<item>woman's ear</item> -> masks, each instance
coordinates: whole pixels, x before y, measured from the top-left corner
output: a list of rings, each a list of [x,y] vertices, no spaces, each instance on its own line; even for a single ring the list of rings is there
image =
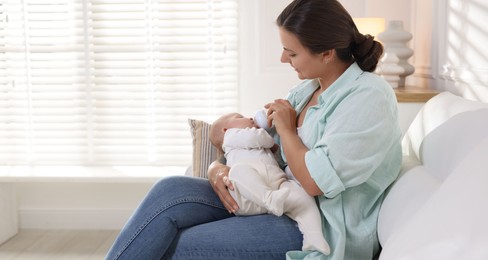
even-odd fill
[[[320,54],[322,59],[322,62],[326,64],[330,63],[333,59],[334,51],[332,48],[332,50],[328,50],[323,52]]]

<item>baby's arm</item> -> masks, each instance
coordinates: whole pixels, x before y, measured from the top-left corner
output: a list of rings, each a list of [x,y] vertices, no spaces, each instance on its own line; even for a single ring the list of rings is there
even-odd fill
[[[264,129],[252,128],[242,128],[244,129],[236,128],[231,128],[226,131],[224,138],[223,146],[225,150],[232,149],[255,149],[272,148],[275,144],[273,139]]]

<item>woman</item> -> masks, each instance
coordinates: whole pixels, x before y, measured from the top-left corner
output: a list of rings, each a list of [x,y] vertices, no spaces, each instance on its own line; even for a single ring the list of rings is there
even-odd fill
[[[280,99],[266,105],[268,109],[268,120],[273,122],[277,132],[276,141],[281,146],[282,166],[299,181],[308,194],[316,197],[322,216],[323,229],[331,250],[330,255],[323,255],[318,252],[300,251],[302,236],[295,222],[284,216],[262,215],[246,217],[234,217],[238,206],[229,193],[228,189],[233,189],[227,178],[229,167],[216,161],[209,169],[209,180],[185,177],[175,177],[163,179],[154,186],[121,232],[107,256],[110,259],[285,259],[285,253],[288,259],[371,259],[379,250],[376,228],[377,216],[386,189],[397,177],[401,163],[400,130],[398,125],[396,101],[393,91],[385,81],[373,73],[382,51],[382,46],[370,36],[359,33],[351,17],[337,0],[295,0],[282,11],[277,20],[283,47],[281,61],[290,64],[303,82],[291,90],[286,99]]]

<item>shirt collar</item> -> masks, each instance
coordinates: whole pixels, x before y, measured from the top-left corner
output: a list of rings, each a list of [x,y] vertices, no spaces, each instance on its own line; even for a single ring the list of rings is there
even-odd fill
[[[319,103],[322,103],[327,96],[331,96],[332,95],[339,90],[342,91],[346,90],[343,88],[349,88],[354,86],[353,82],[357,80],[362,73],[364,73],[364,71],[360,68],[356,62],[354,62],[354,63],[350,65],[342,75],[327,88],[327,90],[322,93],[319,97]]]
[[[319,104],[323,104],[326,98],[332,96],[335,92],[344,90],[344,88],[350,87],[350,88],[354,86],[353,82],[357,80],[357,79],[363,72],[356,63],[352,63],[340,77],[319,96],[318,100]],[[307,104],[310,97],[319,87],[319,82],[317,78],[312,80],[307,80],[302,90],[297,93],[296,100],[300,100],[300,104],[297,104],[295,108],[297,112],[297,114],[301,112],[306,104]]]

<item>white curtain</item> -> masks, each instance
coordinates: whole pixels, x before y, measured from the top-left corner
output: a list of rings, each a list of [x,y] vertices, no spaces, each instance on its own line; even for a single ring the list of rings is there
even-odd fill
[[[207,118],[237,110],[237,0],[0,0],[0,165],[157,165],[170,166],[189,165],[191,158],[191,140],[187,121],[188,117]]]

